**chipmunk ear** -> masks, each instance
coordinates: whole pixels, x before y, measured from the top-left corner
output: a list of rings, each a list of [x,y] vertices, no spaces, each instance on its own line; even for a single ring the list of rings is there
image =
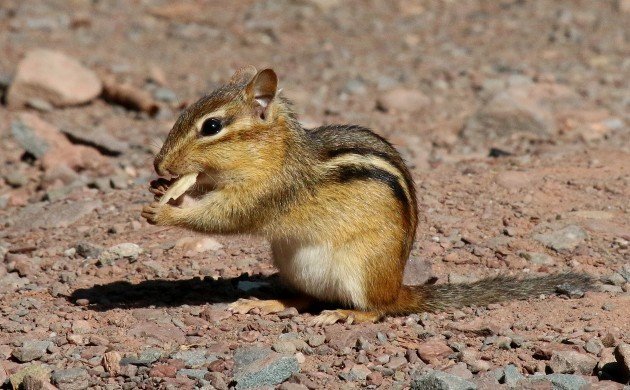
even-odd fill
[[[248,65],[238,69],[231,77],[228,83],[234,85],[242,85],[247,83],[251,81],[257,74],[257,69],[252,65]]]
[[[245,92],[248,98],[253,102],[256,114],[262,119],[265,119],[267,110],[271,102],[276,95],[277,91],[278,78],[275,72],[271,69],[264,69],[257,73],[256,75],[245,88]]]

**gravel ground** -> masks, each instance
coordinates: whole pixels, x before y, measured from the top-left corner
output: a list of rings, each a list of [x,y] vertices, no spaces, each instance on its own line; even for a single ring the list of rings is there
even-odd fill
[[[336,0],[270,1],[3,1],[0,9],[0,96],[0,382],[6,388],[46,389],[225,388],[276,387],[287,390],[328,388],[497,389],[623,389],[630,379],[630,170],[630,1],[340,1]],[[536,274],[575,270],[599,277],[598,291],[574,291],[522,301],[389,318],[375,324],[336,324],[321,328],[308,325],[316,312],[232,315],[226,305],[241,297],[268,297],[280,294],[267,243],[255,237],[201,236],[180,229],[148,226],[140,217],[140,210],[151,198],[146,185],[153,176],[152,158],[182,108],[226,80],[236,68],[249,63],[276,68],[284,92],[294,103],[305,126],[333,123],[353,123],[371,127],[394,142],[411,167],[418,189],[420,224],[406,275],[407,283],[459,283],[499,274]]]

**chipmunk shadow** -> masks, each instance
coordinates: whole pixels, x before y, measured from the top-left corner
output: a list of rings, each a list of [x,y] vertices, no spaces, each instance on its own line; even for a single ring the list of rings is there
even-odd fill
[[[153,306],[158,307],[174,307],[182,305],[200,305],[208,303],[230,303],[242,298],[276,299],[288,295],[288,291],[279,284],[277,275],[266,276],[245,274],[235,278],[225,278],[213,279],[209,277],[202,279],[198,277],[186,280],[149,280],[134,284],[126,281],[119,281],[102,285],[98,285],[88,288],[75,290],[67,299],[74,304],[80,299],[88,299],[90,309],[105,311],[117,308],[137,308]]]

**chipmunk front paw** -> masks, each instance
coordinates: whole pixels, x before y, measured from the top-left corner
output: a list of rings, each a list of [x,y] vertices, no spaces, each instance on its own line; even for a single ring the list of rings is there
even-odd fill
[[[146,219],[149,224],[154,225],[169,225],[171,220],[171,214],[172,206],[165,204],[161,204],[157,202],[152,202],[152,203],[143,207],[141,214],[142,217]]]

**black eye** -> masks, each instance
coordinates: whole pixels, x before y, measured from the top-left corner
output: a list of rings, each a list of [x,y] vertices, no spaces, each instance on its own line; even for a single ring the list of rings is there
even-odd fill
[[[222,124],[220,119],[216,118],[208,118],[202,124],[200,133],[204,136],[211,136],[216,134],[220,132],[222,128]]]

